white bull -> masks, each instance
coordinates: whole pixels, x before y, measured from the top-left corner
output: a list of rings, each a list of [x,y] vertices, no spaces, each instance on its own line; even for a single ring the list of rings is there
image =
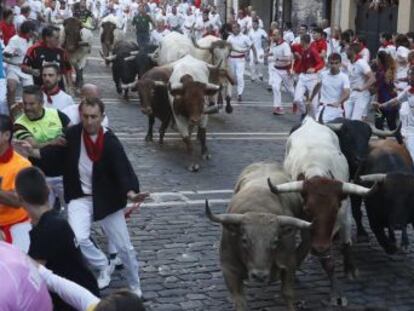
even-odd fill
[[[290,135],[287,142],[284,166],[287,173],[296,181],[276,186],[269,182],[270,189],[275,193],[290,192],[300,192],[304,199],[304,212],[308,220],[313,220],[313,228],[310,244],[313,254],[318,256],[331,282],[331,303],[346,304],[346,299],[340,295],[339,289],[335,286],[334,265],[331,248],[333,238],[338,231],[343,244],[344,264],[344,271],[350,277],[355,277],[356,271],[352,258],[351,249],[351,235],[352,219],[350,206],[346,198],[348,194],[352,194],[364,196],[369,195],[371,190],[348,182],[349,176],[348,164],[346,158],[341,152],[337,135],[327,127],[316,122],[311,117],[306,117],[301,126]]]
[[[206,129],[208,121],[208,117],[204,110],[205,96],[213,95],[218,92],[220,87],[215,84],[209,83],[210,71],[219,69],[188,55],[173,64],[173,70],[169,82],[169,93],[170,101],[177,128],[183,139],[186,145],[191,161],[189,168],[190,171],[197,171],[200,167],[193,157],[191,141],[191,133],[194,127],[198,127],[198,135],[201,145],[201,151],[203,159],[209,159],[210,157],[206,144]]]

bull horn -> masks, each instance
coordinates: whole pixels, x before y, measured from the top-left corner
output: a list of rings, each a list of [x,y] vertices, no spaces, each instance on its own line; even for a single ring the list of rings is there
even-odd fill
[[[309,228],[312,224],[311,222],[305,221],[298,218],[293,217],[289,216],[277,216],[278,221],[281,226],[291,226],[301,229]]]
[[[206,50],[210,51],[211,47],[203,47],[199,46],[197,42],[194,37],[191,37],[192,42],[195,48],[202,50]]]
[[[338,123],[326,123],[328,124],[323,124],[326,126],[332,130],[332,131],[336,132],[340,130],[341,130],[342,126],[342,124]]]
[[[342,189],[343,193],[348,194],[352,194],[361,196],[365,197],[369,195],[375,190],[376,186],[376,184],[374,184],[374,186],[370,188],[365,187],[351,183],[347,183],[347,182],[342,184]]]
[[[372,133],[378,136],[379,137],[388,137],[393,136],[398,133],[398,132],[401,128],[402,124],[400,121],[396,129],[391,131],[383,130],[381,130],[372,125],[370,125],[371,129],[372,129]]]
[[[124,61],[131,61],[135,59],[135,56],[131,55],[131,56],[126,57],[125,56]]]
[[[235,49],[232,45],[231,49],[232,51],[238,53],[242,54],[247,53],[250,49],[250,48],[243,50],[241,50]]]
[[[133,50],[135,51],[130,51],[130,55],[131,55],[135,56],[139,54],[139,50]]]
[[[165,86],[163,87],[167,86],[167,83],[163,81],[154,81],[154,85],[157,86],[162,87],[160,86]]]
[[[206,216],[213,222],[220,223],[224,225],[232,225],[230,224],[236,225],[240,224],[242,222],[244,215],[242,214],[234,214],[230,213],[222,214],[213,214],[209,206],[208,200],[206,200],[205,203],[205,208]]]
[[[277,194],[283,193],[286,192],[299,192],[303,190],[303,181],[298,181],[290,182],[279,185],[273,185],[273,184],[270,179],[270,178],[267,179],[268,185],[272,193]]]
[[[207,83],[206,88],[207,90],[214,91],[218,91],[220,88],[220,86],[212,83]]]
[[[183,89],[183,84],[180,82],[176,83],[174,85],[170,85],[170,90],[172,91],[179,90]]]
[[[383,182],[385,179],[387,175],[383,173],[380,173],[376,174],[371,174],[359,176],[359,180],[361,181],[368,182]]]
[[[134,81],[134,82],[126,84],[121,83],[121,88],[124,90],[129,89],[135,86],[135,85],[137,81]]]

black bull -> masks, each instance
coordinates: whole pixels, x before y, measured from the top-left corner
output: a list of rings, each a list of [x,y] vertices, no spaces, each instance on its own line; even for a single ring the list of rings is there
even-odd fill
[[[138,76],[140,78],[146,72],[156,65],[149,56],[150,53],[154,52],[157,47],[151,45],[143,47],[140,50],[136,43],[128,41],[120,41],[115,44],[113,51],[113,55],[103,58],[107,61],[112,62],[112,72],[113,80],[116,86],[116,90],[120,95],[124,90],[124,97],[127,98],[129,89],[134,87]]]

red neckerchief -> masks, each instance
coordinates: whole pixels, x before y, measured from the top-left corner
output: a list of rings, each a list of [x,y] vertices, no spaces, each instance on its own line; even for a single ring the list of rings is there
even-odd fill
[[[28,42],[29,40],[29,35],[28,34],[24,34],[20,32],[19,33],[18,35],[22,38],[27,40]]]
[[[358,53],[357,55],[356,53],[355,60],[352,62],[350,63],[355,63],[356,62],[360,59],[362,59],[362,56]]]
[[[14,150],[12,146],[10,145],[6,150],[0,157],[0,163],[5,163],[9,162],[13,155]]]
[[[104,141],[104,132],[102,127],[101,127],[98,132],[96,142],[93,142],[93,141],[88,133],[87,134],[85,130],[83,130],[83,139],[85,146],[86,151],[88,156],[92,162],[100,161],[99,160],[102,156]]]
[[[51,90],[47,90],[46,88],[42,87],[43,92],[46,94],[48,103],[51,104],[53,103],[52,98],[52,97],[60,92],[60,89],[58,85],[57,85]]]
[[[280,45],[286,41],[282,40],[284,39],[280,40],[277,42],[276,41],[276,45]]]
[[[390,41],[383,41],[385,42],[380,45],[384,48],[385,48],[394,44]]]

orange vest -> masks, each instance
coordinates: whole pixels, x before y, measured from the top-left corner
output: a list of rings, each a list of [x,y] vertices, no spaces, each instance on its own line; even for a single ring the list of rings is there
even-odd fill
[[[15,191],[15,180],[16,176],[21,169],[31,166],[31,163],[26,159],[14,151],[13,150],[13,155],[9,162],[5,163],[0,163],[0,176],[2,179],[1,190],[6,191]],[[0,203],[0,226],[5,226],[14,224],[20,222],[28,217],[27,212],[22,208],[17,208],[4,205]]]

